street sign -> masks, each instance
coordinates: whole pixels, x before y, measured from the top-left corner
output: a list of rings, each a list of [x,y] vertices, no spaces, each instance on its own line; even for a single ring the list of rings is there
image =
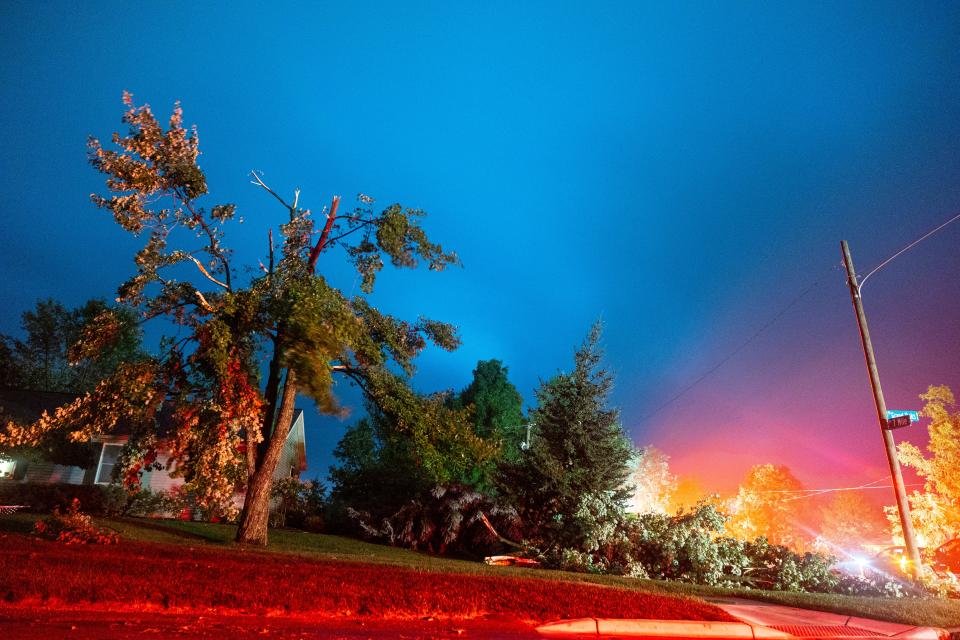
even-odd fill
[[[911,422],[918,422],[920,418],[918,411],[908,410],[886,410],[886,418],[889,420],[895,418],[903,416],[909,416]]]
[[[888,418],[885,422],[885,429],[895,429],[909,426],[911,422],[909,415],[902,415],[892,418]]]

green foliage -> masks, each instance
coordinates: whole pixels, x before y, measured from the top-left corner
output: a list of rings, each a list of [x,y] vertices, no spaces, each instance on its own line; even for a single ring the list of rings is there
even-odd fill
[[[473,373],[473,380],[453,401],[458,406],[472,406],[474,429],[477,435],[498,443],[500,447],[500,459],[513,462],[518,461],[525,435],[523,424],[522,397],[513,384],[509,381],[507,368],[498,360],[478,361]]]
[[[472,384],[459,395],[439,394],[424,396],[414,393],[399,379],[387,374],[365,380],[368,395],[378,402],[368,403],[369,416],[348,429],[335,451],[339,464],[331,469],[333,510],[342,522],[346,507],[373,514],[377,520],[395,512],[411,499],[428,499],[428,489],[439,484],[460,483],[485,493],[491,490],[491,476],[497,462],[503,455],[503,433],[515,433],[522,419],[520,396],[506,378],[506,369],[496,360],[479,363]],[[383,344],[394,352],[393,361],[405,364],[404,349],[419,338],[410,331],[412,327],[399,325],[372,309],[365,309],[361,317],[374,334],[384,338]],[[386,357],[374,352],[371,357]]]
[[[653,513],[643,514],[624,524],[622,534],[630,543],[632,560],[641,563],[651,578],[683,581],[712,585],[724,584],[726,575],[740,576],[745,566],[745,562],[737,550],[722,542],[719,536],[726,518],[713,505],[703,503],[694,509],[671,516]]]
[[[628,463],[633,455],[633,447],[620,426],[618,412],[605,408],[612,385],[612,377],[599,367],[601,356],[598,346],[600,326],[596,325],[575,355],[575,370],[570,374],[561,374],[542,384],[537,393],[539,405],[531,417],[535,424],[529,448],[516,463],[507,462],[501,465],[497,481],[499,491],[510,502],[516,505],[523,521],[527,539],[545,551],[564,548],[584,549],[590,545],[591,529],[581,514],[590,513],[593,505],[614,505],[621,509],[630,492],[623,485],[629,473]]]
[[[836,559],[824,554],[795,552],[784,546],[771,544],[763,537],[747,542],[722,535],[727,517],[714,505],[703,502],[692,509],[669,515],[651,512],[625,519],[611,518],[617,524],[603,532],[605,536],[594,549],[572,548],[555,549],[543,557],[549,565],[569,570],[597,573],[605,573],[693,583],[713,586],[801,592],[838,593],[861,595],[920,595],[917,591],[877,577],[863,578],[841,575],[832,569]]]
[[[347,250],[362,277],[361,288],[366,294],[372,292],[377,273],[383,268],[383,254],[387,255],[394,267],[416,267],[419,260],[427,261],[430,270],[439,271],[452,264],[458,264],[459,260],[455,253],[445,253],[440,245],[431,243],[422,229],[417,223],[417,218],[425,216],[424,212],[418,209],[406,209],[397,203],[386,208],[379,216],[374,224],[367,228],[363,240]],[[362,204],[372,204],[370,198],[361,198]],[[359,215],[366,215],[362,208]]]
[[[410,499],[426,491],[430,485],[430,480],[422,465],[417,465],[414,451],[410,441],[397,435],[385,415],[371,407],[370,416],[362,419],[348,429],[333,452],[339,464],[330,468],[332,486],[331,499],[335,511],[341,513],[348,507],[370,513],[378,520],[397,510]]]
[[[260,265],[262,273],[242,280],[243,269],[234,269],[232,252],[224,243],[226,225],[237,213],[235,205],[207,201],[207,182],[197,163],[199,144],[197,133],[184,127],[181,108],[177,104],[165,128],[147,105],[136,106],[131,95],[124,92],[126,134],[115,133],[106,147],[93,137],[89,141],[89,161],[106,179],[107,194],[90,197],[126,231],[146,239],[134,258],[136,273],[118,288],[119,300],[137,308],[148,318],[163,315],[182,327],[177,338],[167,341],[150,383],[162,403],[165,397],[176,405],[169,440],[178,471],[207,508],[228,505],[235,489],[248,481],[248,499],[261,501],[245,513],[240,536],[246,542],[266,543],[265,502],[269,497],[268,480],[274,471],[264,467],[271,440],[286,434],[293,403],[299,390],[313,399],[322,413],[343,413],[333,393],[334,375],[349,377],[415,442],[416,456],[432,478],[449,479],[460,473],[469,452],[486,459],[481,442],[462,427],[463,417],[442,407],[438,399],[418,397],[406,387],[413,360],[430,342],[447,350],[459,344],[453,327],[433,320],[402,321],[379,312],[361,296],[349,300],[316,272],[319,254],[342,247],[362,278],[361,292],[369,294],[386,259],[398,267],[415,267],[424,262],[434,271],[459,262],[455,254],[430,241],[420,224],[424,212],[394,204],[376,213],[371,198],[360,196],[360,206],[349,215],[338,214],[339,197],[335,197],[318,227],[310,210],[299,206],[299,190],[289,204],[254,172],[252,181],[283,205],[278,248],[269,229],[267,253]],[[133,443],[129,449],[150,458],[151,447]],[[259,368],[267,362],[267,380],[259,381]]]
[[[379,391],[387,395],[380,404],[368,403],[368,416],[349,428],[333,453],[340,463],[329,470],[333,486],[331,497],[335,511],[342,512],[347,507],[371,513],[378,519],[394,512],[409,500],[422,496],[432,487],[439,484],[469,482],[476,474],[476,467],[484,464],[495,454],[495,448],[473,433],[468,411],[452,409],[444,396],[419,396],[401,384],[393,392]]]
[[[830,570],[836,559],[821,554],[808,552],[801,554],[795,552],[784,546],[769,544],[765,538],[761,537],[743,545],[743,554],[750,562],[750,567],[745,573],[745,581],[752,587],[783,591],[820,592],[835,592],[840,582],[839,576]]]

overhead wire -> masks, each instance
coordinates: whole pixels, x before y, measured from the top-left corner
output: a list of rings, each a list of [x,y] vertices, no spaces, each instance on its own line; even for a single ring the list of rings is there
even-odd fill
[[[811,291],[827,279],[828,275],[839,267],[835,265],[827,272],[805,288],[756,331],[746,340],[729,353],[716,364],[652,411],[639,420],[645,422],[656,415],[695,387],[718,370],[755,340],[780,319]]]
[[[712,367],[652,411],[639,420],[645,422],[656,415],[695,387],[700,383],[719,369],[762,334],[814,288],[823,282],[828,275],[825,274],[803,290],[775,315],[750,336],[746,341],[742,343]],[[960,212],[935,227],[907,245],[880,263],[864,276],[857,285],[859,293],[868,278],[896,258],[911,249],[924,240],[938,232],[950,224],[960,219]],[[841,267],[835,266],[830,270],[832,271]]]

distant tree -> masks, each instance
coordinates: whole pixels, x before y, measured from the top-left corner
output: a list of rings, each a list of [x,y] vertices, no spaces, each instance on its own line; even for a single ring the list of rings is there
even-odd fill
[[[585,548],[588,540],[595,538],[596,516],[621,511],[630,493],[625,484],[634,450],[620,424],[618,411],[606,407],[613,382],[612,376],[600,367],[601,353],[598,346],[601,330],[598,323],[575,354],[575,368],[571,374],[560,374],[541,385],[537,392],[538,405],[531,417],[535,426],[532,432],[530,448],[522,454],[517,462],[504,462],[498,475],[498,488],[505,500],[516,506],[528,539],[543,550],[562,548]]]
[[[429,241],[419,222],[424,212],[393,205],[375,213],[371,199],[362,195],[355,211],[343,215],[336,196],[316,227],[310,211],[299,206],[299,189],[288,202],[253,172],[252,181],[281,206],[285,214],[279,223],[280,244],[274,244],[273,229],[265,230],[265,253],[258,269],[234,269],[232,252],[224,243],[224,229],[237,213],[233,203],[203,203],[209,187],[198,163],[199,145],[196,130],[187,131],[177,104],[165,129],[148,106],[135,106],[130,95],[124,93],[126,134],[114,133],[111,146],[89,139],[90,161],[106,178],[107,195],[92,195],[93,203],[109,212],[122,229],[135,236],[146,235],[144,246],[135,256],[136,274],[118,288],[119,301],[137,308],[145,318],[164,316],[181,326],[179,335],[165,342],[158,360],[122,368],[88,396],[26,430],[9,425],[3,437],[8,443],[27,442],[54,428],[67,429],[73,438],[82,439],[112,430],[120,420],[145,426],[135,431],[122,462],[132,471],[151,463],[159,439],[148,428],[161,405],[174,405],[168,439],[177,468],[201,502],[229,510],[235,489],[247,485],[236,539],[241,543],[266,544],[272,478],[292,422],[296,397],[301,392],[313,399],[322,413],[342,413],[333,392],[334,376],[343,376],[361,387],[367,396],[413,438],[427,466],[439,464],[444,441],[455,437],[466,447],[475,437],[472,431],[451,433],[457,425],[442,424],[443,413],[413,393],[407,383],[415,358],[429,342],[451,350],[459,344],[453,326],[423,318],[411,323],[380,313],[367,299],[386,259],[397,267],[414,267],[423,262],[438,271],[458,262],[456,255]],[[340,246],[359,273],[361,293],[350,299],[316,272],[319,258]],[[115,337],[109,322],[86,332],[79,351],[95,352]],[[260,381],[260,363],[267,363],[265,380]]]
[[[499,360],[479,361],[473,372],[473,380],[459,395],[455,400],[460,406],[473,406],[473,422],[476,433],[481,437],[499,442],[502,448],[501,453],[502,457],[508,460],[514,460],[518,457],[524,433],[523,424],[522,397],[514,385],[509,381],[507,368]]]
[[[687,476],[677,478],[675,484],[668,500],[667,513],[674,514],[682,510],[692,510],[699,504],[707,500],[709,495],[696,478]]]
[[[59,302],[49,299],[37,302],[34,310],[24,312],[20,323],[25,337],[0,336],[0,377],[4,386],[35,391],[58,392],[77,395],[91,390],[125,363],[139,363],[150,358],[141,345],[142,332],[132,311],[122,307],[109,307],[104,300],[93,299],[74,309],[68,309]],[[56,430],[34,439],[28,445],[10,446],[0,442],[0,452],[23,459],[48,461],[57,464],[87,468],[96,462],[97,448],[90,443],[74,441],[63,431]],[[108,323],[115,334],[114,340],[86,356],[75,353],[74,347],[82,340],[86,327]],[[0,424],[13,418],[7,416]]]
[[[919,397],[926,402],[921,414],[931,420],[928,428],[929,440],[926,448],[929,455],[925,456],[919,448],[907,441],[898,445],[898,457],[903,464],[914,469],[924,481],[924,492],[914,491],[909,498],[914,524],[922,545],[932,549],[937,547],[947,540],[960,536],[960,443],[960,416],[952,390],[945,386],[931,386]],[[894,539],[902,545],[903,535],[896,506],[886,507],[888,519],[892,526]]]
[[[431,442],[419,442],[391,416],[372,403],[368,403],[368,415],[347,430],[333,452],[338,464],[331,467],[330,474],[333,486],[331,499],[337,509],[350,508],[370,513],[376,519],[395,512],[411,500],[424,498],[436,486],[462,482],[475,475],[476,464],[484,464],[493,459],[497,447],[478,438],[462,439],[462,434],[471,431],[470,411],[448,407],[441,396],[432,396],[422,401],[437,413],[438,433],[447,435],[433,438]]]
[[[837,493],[822,507],[820,532],[822,537],[828,544],[826,551],[836,554],[836,546],[848,551],[862,549],[864,545],[883,538],[889,529],[881,508],[867,499],[862,492],[849,491]]]
[[[631,471],[627,482],[633,489],[626,508],[627,512],[638,513],[670,514],[671,498],[676,486],[676,477],[669,471],[669,456],[652,445],[640,449],[631,464]]]
[[[494,489],[493,476],[498,462],[504,460],[517,461],[525,433],[523,425],[522,398],[514,385],[509,381],[506,367],[498,360],[479,361],[473,372],[473,381],[459,393],[448,397],[451,408],[468,411],[476,435],[498,449],[495,454],[486,460],[478,461],[459,482],[489,495]]]
[[[22,340],[11,336],[0,335],[0,376],[6,386],[41,391],[80,393],[91,390],[102,380],[114,372],[121,363],[141,362],[149,358],[142,348],[142,332],[132,311],[123,307],[110,307],[102,299],[92,299],[76,309],[68,309],[54,299],[38,300],[34,310],[24,312],[21,317],[21,327],[25,335]],[[88,354],[89,358],[75,355],[72,349],[82,338],[85,327],[104,322],[109,317],[115,336],[104,348]]]
[[[732,502],[730,518],[726,524],[727,533],[735,537],[749,542],[762,535],[772,544],[785,546],[798,550],[805,550],[812,541],[812,536],[806,531],[808,506],[797,492],[804,486],[797,480],[786,466],[769,464],[763,464],[752,467],[741,484],[737,495]]]

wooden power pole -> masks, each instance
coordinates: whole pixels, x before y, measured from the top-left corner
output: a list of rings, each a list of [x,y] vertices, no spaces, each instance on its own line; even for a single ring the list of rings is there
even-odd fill
[[[878,419],[895,491],[897,505],[906,548],[911,564],[910,571],[915,578],[919,578],[922,570],[922,566],[908,502],[893,436],[887,422],[887,410],[880,382],[878,370],[861,298],[859,285],[848,244],[844,239],[841,247],[848,278],[848,283],[859,329],[869,377],[874,397]]]

